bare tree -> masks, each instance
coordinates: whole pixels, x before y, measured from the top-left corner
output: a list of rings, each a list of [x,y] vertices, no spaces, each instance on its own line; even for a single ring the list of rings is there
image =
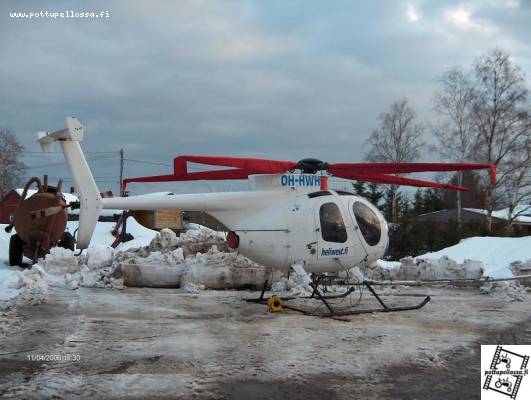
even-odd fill
[[[456,162],[463,162],[469,159],[474,143],[474,129],[472,115],[474,100],[474,92],[469,75],[459,67],[454,67],[444,73],[440,79],[440,86],[434,97],[434,110],[442,118],[433,128],[433,133],[437,140],[436,150],[444,159]],[[462,207],[461,192],[457,190],[456,203],[458,224],[460,228],[462,224],[461,211]],[[462,186],[463,176],[462,172],[457,172],[457,185]]]
[[[379,124],[378,128],[374,129],[366,144],[370,146],[366,154],[366,160],[373,162],[410,162],[416,160],[420,155],[420,151],[424,144],[421,139],[424,130],[424,126],[416,121],[416,114],[405,98],[392,103],[388,111],[383,113],[379,117]],[[388,194],[391,204],[391,221],[396,222],[396,202],[399,189],[399,185],[391,185],[388,190]]]
[[[513,225],[519,216],[531,213],[531,124],[528,125],[528,132],[524,146],[512,152],[508,160],[504,164],[504,170],[505,178],[503,182],[502,190],[506,199],[508,207],[507,220],[507,230],[512,230]]]
[[[489,185],[487,192],[487,224],[490,231],[492,223],[492,212],[494,208],[507,202],[507,192],[501,189],[516,185],[520,185],[517,172],[522,168],[529,168],[529,152],[521,157],[519,153],[529,145],[529,138],[530,120],[524,110],[527,104],[528,92],[522,70],[512,62],[508,54],[498,49],[478,59],[474,65],[475,81],[474,120],[477,137],[475,148],[475,154],[481,161],[496,164],[499,172],[496,184]]]
[[[18,185],[26,169],[25,165],[21,160],[21,151],[23,150],[23,146],[18,141],[15,135],[8,130],[0,127],[0,198],[2,198],[12,189]]]

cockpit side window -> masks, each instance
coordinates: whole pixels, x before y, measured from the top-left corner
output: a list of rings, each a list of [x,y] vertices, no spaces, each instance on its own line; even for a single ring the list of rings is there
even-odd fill
[[[368,206],[360,202],[355,202],[353,206],[353,211],[355,216],[362,235],[368,245],[373,246],[378,244],[380,240],[381,236],[381,226],[377,216]]]
[[[337,204],[329,202],[321,205],[319,214],[320,216],[321,231],[323,240],[330,242],[344,243],[347,239],[347,233],[341,213]]]

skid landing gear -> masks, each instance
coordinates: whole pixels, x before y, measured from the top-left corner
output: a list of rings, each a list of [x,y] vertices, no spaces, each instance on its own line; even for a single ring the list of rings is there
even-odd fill
[[[317,290],[317,285],[313,283],[309,285],[312,287],[313,291],[312,295],[308,296],[299,296],[283,297],[277,296],[283,301],[287,301],[297,299],[317,299],[322,298],[326,300],[329,299],[337,299],[344,298],[354,292],[354,287],[349,287],[344,293],[337,295],[322,295],[318,289]],[[267,279],[264,284],[259,298],[244,299],[248,302],[266,304],[268,299],[264,297],[268,282]]]
[[[429,295],[419,304],[411,306],[405,306],[391,307],[387,305],[375,291],[368,281],[364,281],[363,284],[376,299],[382,307],[380,308],[368,309],[358,309],[336,310],[327,300],[347,297],[354,291],[353,287],[348,288],[346,292],[340,295],[326,296],[322,294],[315,282],[309,283],[313,290],[312,296],[300,297],[288,297],[280,298],[284,301],[287,301],[299,298],[320,300],[325,306],[328,311],[323,313],[312,312],[285,304],[283,306],[286,308],[301,312],[305,314],[323,317],[328,317],[345,316],[379,312],[394,312],[420,309],[424,306],[432,299]],[[264,284],[260,297],[255,299],[246,299],[246,301],[251,302],[266,304],[267,300],[264,296],[268,280]]]

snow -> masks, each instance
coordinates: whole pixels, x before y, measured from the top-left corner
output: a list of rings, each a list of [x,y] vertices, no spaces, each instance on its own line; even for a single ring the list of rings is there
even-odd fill
[[[466,259],[481,261],[485,269],[484,274],[493,278],[498,278],[509,277],[513,275],[510,266],[512,262],[519,261],[525,262],[531,258],[531,236],[513,238],[505,237],[475,237],[464,239],[456,245],[444,249],[437,252],[429,253],[415,257],[425,259],[438,259],[445,256],[459,263],[463,263]]]
[[[98,244],[94,244],[87,249],[86,258],[85,262],[88,267],[93,270],[100,269],[112,265],[114,257],[114,250],[111,246]]]
[[[82,257],[77,257],[71,250],[60,248],[53,248],[46,258],[28,270],[8,265],[8,253],[10,236],[14,231],[9,234],[5,232],[6,225],[0,223],[0,246],[3,250],[0,254],[0,309],[8,307],[19,295],[33,305],[45,300],[46,295],[45,287],[49,284],[56,285],[66,285],[71,288],[82,286],[113,287],[118,288],[123,287],[123,280],[110,276],[106,276],[91,270],[101,270],[112,263],[115,250],[110,247],[115,239],[111,232],[115,224],[111,222],[98,222],[89,249],[84,251]],[[133,217],[127,219],[127,231],[133,235],[135,239],[119,245],[115,251],[121,251],[146,246],[157,236],[158,232],[146,228],[139,224]],[[72,233],[78,228],[78,221],[69,221],[66,229]],[[45,274],[37,273],[40,268]],[[88,263],[88,267],[83,264]]]
[[[2,265],[0,265],[0,301],[6,301],[10,300],[14,298],[18,295],[20,288],[18,284],[20,275],[22,271],[21,268]]]
[[[141,247],[147,245],[156,236],[158,232],[144,227],[140,224],[132,217],[127,219],[127,232],[132,234],[135,238],[131,241],[122,243],[115,249],[118,251]],[[101,244],[109,246],[114,242],[115,238],[111,232],[115,225],[115,222],[97,222],[90,246]],[[78,228],[78,221],[69,221],[66,228],[72,233]]]
[[[407,257],[398,261],[389,261],[379,260],[369,267],[369,279],[388,279],[403,280],[414,279],[420,280],[431,279],[445,279],[478,278],[482,276],[487,276],[493,278],[505,278],[520,274],[520,270],[531,264],[531,236],[513,238],[507,237],[473,237],[461,240],[461,242],[455,245],[436,252],[428,253],[414,257]],[[478,273],[481,267],[482,274]]]
[[[356,268],[351,270],[351,274],[355,277],[360,274],[372,280],[407,280],[424,281],[446,279],[479,279],[483,277],[484,271],[483,262],[467,259],[460,263],[443,255],[442,257],[433,259],[417,257],[406,257],[397,262],[382,262],[378,261],[370,266],[362,273]]]

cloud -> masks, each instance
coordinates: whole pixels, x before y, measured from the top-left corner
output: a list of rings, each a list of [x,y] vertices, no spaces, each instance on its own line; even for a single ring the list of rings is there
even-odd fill
[[[431,119],[430,101],[438,75],[455,64],[467,66],[480,54],[498,45],[509,50],[527,71],[531,71],[528,40],[530,11],[519,4],[512,7],[498,6],[493,2],[452,1],[442,4],[432,1],[390,2],[380,0],[356,3],[344,0],[335,2],[270,0],[232,1],[118,1],[0,2],[0,87],[3,97],[0,107],[0,124],[14,131],[29,151],[35,151],[34,132],[62,128],[64,115],[77,115],[88,129],[84,149],[94,151],[125,149],[127,158],[167,163],[181,153],[265,157],[296,160],[311,156],[331,161],[362,161],[365,151],[364,142],[377,122],[377,116],[399,97],[408,97],[422,119]],[[8,18],[11,10],[64,9],[110,11],[108,20],[16,20]],[[126,162],[126,177],[169,172],[168,167]],[[93,166],[96,176],[118,175],[118,159],[96,161]],[[30,171],[35,174],[50,173],[66,176],[65,168],[53,167]],[[46,156],[27,155],[27,164],[42,165]]]
[[[472,12],[464,7],[460,6],[459,7],[450,9],[445,12],[445,19],[449,22],[455,27],[459,29],[468,30],[474,30],[486,32],[492,31],[494,29],[488,22],[479,20],[472,17]]]
[[[410,3],[411,4],[408,4],[407,12],[408,18],[411,22],[417,22],[420,18],[420,16],[417,11],[415,7],[415,6]]]

